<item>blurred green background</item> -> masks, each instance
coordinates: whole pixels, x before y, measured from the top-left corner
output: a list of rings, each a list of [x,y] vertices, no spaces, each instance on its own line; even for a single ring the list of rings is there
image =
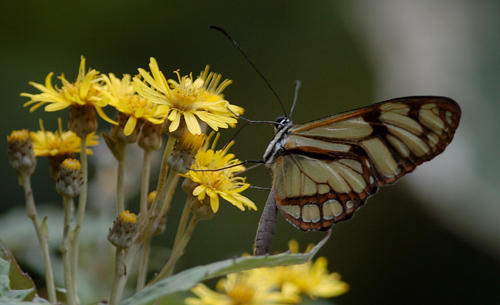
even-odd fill
[[[289,109],[293,98],[294,80],[301,79],[302,85],[293,118],[298,123],[383,100],[405,95],[444,95],[455,99],[462,107],[463,117],[455,139],[446,152],[396,185],[381,189],[350,221],[334,226],[332,238],[320,253],[328,258],[330,271],[339,272],[352,289],[334,300],[337,304],[496,304],[500,301],[500,219],[498,155],[500,76],[500,3],[496,1],[449,0],[399,1],[258,1],[1,1],[0,6],[0,94],[4,109],[0,130],[5,137],[14,129],[38,130],[38,119],[43,118],[46,130],[56,130],[58,116],[67,124],[68,112],[47,113],[40,109],[32,113],[21,106],[28,100],[19,96],[21,92],[37,93],[28,81],[42,83],[49,72],[64,73],[69,81],[76,79],[81,54],[87,58],[87,66],[105,73],[136,75],[138,67],[148,69],[149,57],[154,56],[166,77],[175,77],[171,72],[179,68],[182,76],[191,72],[196,76],[208,63],[212,69],[235,82],[223,92],[229,101],[246,108],[245,117],[256,120],[272,120],[283,113],[280,105],[257,74],[221,33],[207,29],[212,24],[223,27],[235,38],[271,84]],[[228,258],[251,250],[260,212],[242,212],[225,203],[214,219],[200,224],[177,270]],[[8,166],[6,138],[0,144],[4,156],[0,161],[2,198],[0,204],[0,238],[17,253],[26,269],[36,271],[37,253],[23,244],[37,245],[28,235],[35,233],[24,214],[11,211],[24,205],[16,174]],[[106,237],[110,214],[114,209],[114,162],[104,146],[100,145],[91,159],[92,181],[89,207],[98,217],[88,216],[88,222],[104,220],[105,225],[88,232],[103,253],[107,253]],[[237,137],[233,150],[239,159],[260,159],[272,135],[272,127],[264,125],[253,125],[245,128]],[[59,207],[61,203],[48,176],[46,160],[40,159],[33,179],[35,198],[41,207]],[[295,229],[280,216],[272,251],[285,251],[289,239],[297,239],[303,247],[320,239],[324,233],[304,233]],[[166,235],[155,239],[158,248],[153,262],[165,263],[185,197],[178,193]],[[127,182],[129,208],[136,213],[141,152],[131,150]],[[269,187],[271,182],[268,170],[261,166],[248,173],[247,180],[255,186]],[[266,191],[250,190],[245,193],[262,209],[267,195]],[[109,282],[103,282],[90,298],[106,298]],[[53,216],[48,218],[53,239],[62,228]],[[220,143],[229,139],[236,130],[224,130]],[[89,252],[85,264],[97,264],[95,254]],[[110,127],[101,122],[101,132]],[[99,274],[102,280],[110,274]]]

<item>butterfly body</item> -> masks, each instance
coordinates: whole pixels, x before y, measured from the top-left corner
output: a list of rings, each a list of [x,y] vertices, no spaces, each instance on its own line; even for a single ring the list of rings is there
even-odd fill
[[[295,126],[290,119],[285,117],[278,118],[274,137],[264,155],[264,160],[273,173],[273,190],[277,206],[286,219],[301,230],[326,230],[336,223],[349,219],[358,208],[382,185],[394,183],[404,175],[414,170],[416,166],[439,155],[451,141],[458,125],[461,113],[458,104],[449,98],[426,96],[398,98]]]

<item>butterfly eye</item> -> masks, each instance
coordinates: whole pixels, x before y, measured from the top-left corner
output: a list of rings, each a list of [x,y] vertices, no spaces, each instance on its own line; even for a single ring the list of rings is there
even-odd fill
[[[282,116],[278,116],[275,121],[274,129],[275,133],[279,130],[283,129],[283,127],[287,126],[291,127],[290,126],[292,123],[291,119],[283,115]]]

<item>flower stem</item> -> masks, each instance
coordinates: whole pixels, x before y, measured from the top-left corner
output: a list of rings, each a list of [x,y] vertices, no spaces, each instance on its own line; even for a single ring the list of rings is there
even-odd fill
[[[183,212],[180,219],[174,242],[173,249],[175,249],[180,241],[183,235],[187,225],[190,213],[190,209],[191,201],[196,199],[197,198],[191,195],[188,195],[188,198],[184,207]]]
[[[163,189],[161,194],[160,195],[159,201],[161,209],[159,215],[162,218],[166,218],[170,209],[172,199],[178,183],[180,177],[176,171],[172,170],[171,170],[168,176],[166,183],[166,188]]]
[[[138,273],[136,292],[138,292],[144,288],[146,281],[148,268],[150,251],[151,245],[151,239],[149,239],[144,241],[142,248],[140,263]]]
[[[157,196],[156,196],[151,208],[150,213],[154,210],[156,206],[159,201],[159,197],[158,195],[162,193],[165,185],[166,185],[166,181],[169,167],[168,162],[168,158],[170,155],[173,149],[174,145],[177,139],[169,135],[168,140],[165,149],[164,153],[160,170],[158,183],[157,186]]]
[[[148,208],[147,204],[149,189],[149,180],[151,164],[150,163],[152,150],[146,149],[144,150],[143,167],[141,184],[140,205],[140,216],[146,216]],[[140,291],[144,287],[146,280],[149,261],[150,247],[151,238],[145,240],[142,248],[141,255],[140,263],[138,273],[137,284],[136,291]]]
[[[125,210],[124,197],[124,187],[125,165],[125,150],[124,148],[124,153],[123,155],[124,157],[118,160],[117,181],[116,189],[117,191],[117,215],[118,215]]]
[[[166,218],[171,205],[171,201],[180,177],[177,172],[172,170],[166,175],[164,170],[168,170],[168,162],[162,162],[162,167],[160,171],[160,178],[163,182],[158,184],[158,190],[152,205],[147,212],[146,216],[141,218],[139,226],[139,230],[136,241],[139,242],[143,242],[148,239],[153,235],[164,229],[160,227],[165,224]],[[168,155],[164,153],[164,161],[168,159]]]
[[[84,217],[86,208],[87,195],[88,183],[88,176],[87,147],[87,140],[85,136],[81,138],[81,146],[80,159],[82,175],[82,185],[81,190],[79,198],[76,223],[71,242],[71,271],[73,286],[73,290],[76,296],[77,294],[77,281],[78,259],[79,242],[79,238]]]
[[[123,259],[124,257],[124,249],[120,247],[116,247],[115,260],[115,277],[113,283],[112,289],[109,302],[110,305],[114,305],[118,304],[122,294],[124,285],[121,285],[122,278],[124,282],[126,279],[126,266]]]
[[[66,301],[68,305],[72,305],[77,304],[76,300],[76,296],[73,288],[73,284],[72,280],[74,277],[71,273],[71,250],[70,237],[72,217],[74,206],[73,199],[67,196],[63,196],[64,222],[63,234],[63,238],[61,244],[60,249],[62,256],[64,272],[64,279],[66,290]]]
[[[28,217],[32,220],[42,252],[43,261],[45,273],[45,277],[47,289],[48,298],[50,302],[54,304],[57,303],[54,280],[53,271],[51,263],[49,247],[48,242],[48,234],[44,230],[44,226],[39,220],[36,209],[33,195],[31,186],[30,177],[28,174],[22,173],[20,178],[21,180],[21,184],[24,190]]]
[[[117,247],[115,257],[115,277],[113,282],[109,305],[116,305],[120,300],[124,290],[125,285],[127,280],[128,274],[127,270],[130,270],[132,263],[134,259],[135,255],[140,247],[141,243],[137,243],[126,249],[122,249]]]
[[[167,263],[155,279],[151,281],[149,285],[150,285],[170,276],[173,272],[175,265],[184,252],[185,249],[193,233],[196,226],[200,219],[198,215],[193,215],[188,226],[185,231],[182,237],[175,248],[172,251],[172,253]]]
[[[147,206],[147,202],[149,191],[150,174],[151,164],[151,158],[152,150],[144,150],[143,165],[142,177],[141,182],[140,207],[140,214],[144,216],[147,212],[148,207]]]

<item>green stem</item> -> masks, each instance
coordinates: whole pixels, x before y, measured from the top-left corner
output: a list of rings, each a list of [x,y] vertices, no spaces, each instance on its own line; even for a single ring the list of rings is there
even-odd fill
[[[155,210],[156,206],[159,201],[158,199],[158,195],[163,192],[164,186],[166,185],[166,181],[169,167],[168,162],[168,158],[170,155],[173,149],[174,145],[176,141],[176,138],[169,136],[168,139],[165,149],[160,170],[158,183],[156,188],[157,192],[157,196],[156,196],[151,208],[149,211],[148,216],[150,216],[153,210]]]
[[[71,271],[73,286],[73,290],[76,296],[77,294],[77,280],[78,262],[79,238],[82,226],[86,208],[87,195],[88,183],[88,172],[87,151],[86,153],[87,145],[87,141],[86,137],[81,137],[81,146],[80,159],[82,175],[82,184],[78,205],[76,224],[73,236],[71,242]]]
[[[64,274],[64,279],[66,290],[66,301],[68,305],[73,305],[77,304],[76,300],[76,296],[73,289],[73,285],[72,281],[73,277],[71,273],[71,263],[70,258],[71,252],[70,237],[72,217],[74,206],[73,200],[71,197],[63,196],[64,223],[63,233],[63,237],[60,248],[61,253],[63,262]]]
[[[127,270],[130,270],[132,263],[134,259],[135,255],[140,247],[141,243],[136,243],[132,245],[132,246],[125,250],[117,248],[116,252],[115,269],[115,276],[112,288],[109,304],[117,304],[120,300],[124,290],[125,285],[127,280],[128,274]]]
[[[116,189],[117,191],[117,215],[118,215],[125,210],[124,197],[124,186],[125,164],[125,148],[123,154],[123,159],[118,160],[117,181]]]
[[[141,183],[140,206],[140,215],[143,216],[147,215],[148,205],[147,207],[148,202],[149,186],[149,179],[150,173],[151,163],[150,163],[152,150],[144,150],[143,167]],[[146,280],[149,261],[150,249],[150,245],[151,239],[146,239],[141,252],[141,256],[138,274],[136,291],[140,291],[144,287]]]
[[[193,233],[196,226],[200,219],[198,215],[193,215],[187,228],[182,237],[178,243],[177,247],[174,248],[170,257],[167,263],[157,276],[148,286],[170,276],[173,272],[175,265],[182,255]]]
[[[116,247],[115,260],[115,275],[110,296],[109,305],[114,305],[118,304],[122,294],[124,285],[122,287],[121,282],[124,277],[126,281],[126,266],[124,262],[124,249],[120,247]]]
[[[148,239],[157,232],[157,228],[161,225],[162,219],[158,213],[162,206],[158,207],[159,202],[164,203],[165,195],[168,191],[169,188],[165,187],[170,185],[170,175],[168,175],[168,168],[169,170],[168,159],[174,146],[176,139],[172,137],[169,137],[167,143],[163,156],[161,168],[160,167],[159,179],[156,191],[156,195],[151,206],[144,215],[140,215],[138,223],[139,231],[135,242],[140,243]]]
[[[149,193],[150,172],[151,166],[151,157],[152,151],[150,150],[144,150],[143,165],[142,177],[141,182],[140,207],[140,214],[142,215],[146,215],[148,207],[147,206],[147,201]]]
[[[159,201],[160,205],[159,208],[161,209],[159,215],[162,218],[166,218],[170,209],[173,196],[177,187],[178,182],[180,177],[176,171],[172,170],[171,170],[167,179],[166,185],[167,187],[163,189],[162,195],[161,193],[160,196]]]
[[[28,217],[32,220],[42,252],[46,283],[49,302],[54,304],[58,302],[57,301],[54,280],[53,271],[51,263],[49,247],[48,242],[48,233],[44,232],[44,226],[39,220],[36,209],[30,181],[30,175],[21,172],[21,183],[24,190],[25,196],[26,206]]]
[[[136,292],[138,292],[144,288],[146,282],[149,260],[151,244],[151,239],[149,239],[144,241],[142,248],[141,258],[138,273]]]
[[[177,247],[180,240],[183,235],[187,225],[190,213],[190,209],[191,201],[193,200],[197,200],[196,197],[192,196],[193,195],[188,195],[188,198],[184,207],[183,212],[180,219],[177,232],[176,231],[176,236],[174,241],[173,250]]]

